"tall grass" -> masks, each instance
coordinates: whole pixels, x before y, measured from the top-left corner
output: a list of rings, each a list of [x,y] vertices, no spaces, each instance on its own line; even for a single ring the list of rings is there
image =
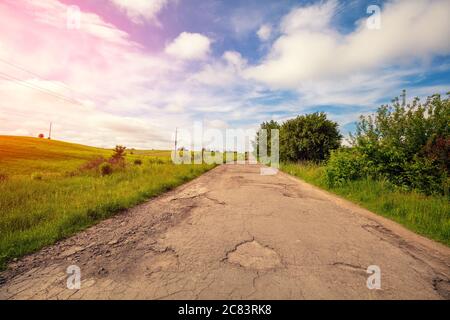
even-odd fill
[[[426,196],[417,192],[411,191],[404,191],[386,181],[377,181],[370,178],[351,181],[344,185],[339,187],[329,187],[325,181],[325,167],[309,163],[297,164],[295,163],[281,164],[281,170],[287,173],[298,177],[307,182],[337,194],[366,208],[376,213],[393,220],[418,233],[443,243],[450,246],[450,204],[448,200],[445,196]]]
[[[6,263],[13,258],[32,252],[83,229],[122,210],[133,206],[196,177],[215,166],[206,164],[176,165],[170,161],[170,151],[142,151],[126,157],[127,167],[113,171],[111,175],[102,176],[96,168],[89,170],[79,170],[80,166],[98,156],[110,156],[112,151],[59,142],[29,138],[0,137],[0,166],[6,178],[0,181],[0,269],[5,267]],[[142,165],[133,164],[136,159],[141,159]],[[34,179],[38,174],[41,179]],[[19,142],[24,141],[25,147]]]
[[[196,177],[213,166],[203,165],[174,165],[166,162],[165,164],[148,164],[140,166],[135,166],[108,176],[102,176],[85,175],[72,177],[48,178],[37,180],[22,178],[11,179],[0,184],[0,265],[4,265],[8,260],[36,250],[55,241],[70,235],[125,208],[129,208],[151,197],[159,194]]]

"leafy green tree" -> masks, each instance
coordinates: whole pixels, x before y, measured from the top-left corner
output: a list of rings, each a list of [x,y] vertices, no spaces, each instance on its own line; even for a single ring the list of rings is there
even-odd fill
[[[256,133],[256,137],[254,142],[253,140],[253,147],[255,155],[256,156],[260,155],[259,145],[261,134],[261,130],[267,130],[267,156],[271,156],[271,149],[272,151],[271,144],[272,140],[271,131],[273,129],[280,129],[280,124],[273,120],[269,120],[271,121],[263,122],[260,126],[260,130]]]
[[[331,151],[339,147],[342,137],[338,129],[338,123],[328,120],[325,113],[321,112],[299,116],[294,119],[288,120],[282,124],[280,132],[280,159],[283,161],[297,161],[304,160],[319,161],[327,159]]]

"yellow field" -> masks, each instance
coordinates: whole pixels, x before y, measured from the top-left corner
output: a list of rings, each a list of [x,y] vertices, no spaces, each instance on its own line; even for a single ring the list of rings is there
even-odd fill
[[[53,140],[35,138],[31,137],[0,136],[0,173],[5,173],[9,175],[28,175],[37,172],[48,174],[63,174],[72,170],[76,170],[80,166],[87,161],[98,156],[109,157],[114,153],[111,149],[105,149]],[[128,158],[133,159],[142,156],[170,158],[170,151],[160,150],[135,150],[133,155],[128,154]]]

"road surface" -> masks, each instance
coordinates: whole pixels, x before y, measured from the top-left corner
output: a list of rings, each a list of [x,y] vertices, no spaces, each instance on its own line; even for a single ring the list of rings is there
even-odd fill
[[[406,230],[397,224],[282,173],[272,176],[260,175],[260,165],[237,165],[229,164],[220,166],[187,184],[94,226],[74,236],[10,264],[9,269],[0,275],[0,299],[450,299],[450,249]],[[77,265],[81,272],[81,286],[80,290],[67,288],[67,267]],[[368,289],[367,284],[369,266],[378,266],[380,270],[381,289]]]

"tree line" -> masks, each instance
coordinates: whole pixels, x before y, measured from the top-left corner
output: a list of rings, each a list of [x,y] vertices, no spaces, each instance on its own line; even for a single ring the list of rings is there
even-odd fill
[[[429,97],[422,103],[418,97],[406,104],[405,99],[394,98],[390,104],[383,105],[372,115],[359,117],[354,135],[350,135],[349,146],[342,145],[343,138],[337,123],[328,119],[325,113],[319,112],[304,115],[279,123],[273,120],[261,123],[260,128],[268,131],[268,150],[269,156],[271,151],[270,140],[270,129],[279,129],[279,138],[280,160],[284,162],[293,162],[310,161],[324,163],[327,183],[332,186],[345,184],[347,181],[364,178],[385,179],[395,185],[408,190],[414,189],[426,194],[449,194],[450,142],[450,91],[444,99],[439,93]],[[260,133],[257,133],[254,144],[257,153]]]

